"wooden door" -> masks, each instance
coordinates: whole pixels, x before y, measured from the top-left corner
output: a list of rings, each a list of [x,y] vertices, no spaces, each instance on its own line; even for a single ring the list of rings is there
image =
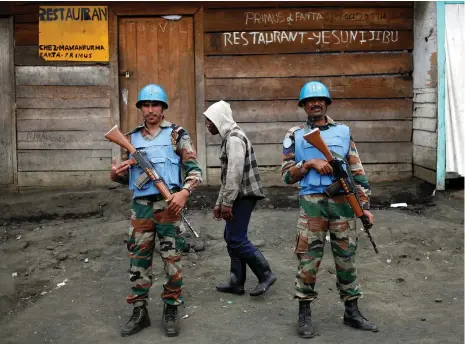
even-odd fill
[[[139,110],[135,107],[139,90],[146,85],[152,83],[161,85],[167,94],[169,107],[165,112],[165,118],[171,122],[182,126],[187,129],[195,145],[196,138],[195,131],[196,124],[195,117],[195,91],[194,68],[193,17],[184,17],[175,21],[157,17],[151,18],[124,18],[119,21],[119,55],[121,114],[121,124],[123,131],[127,132],[142,122],[142,116]],[[129,78],[125,73],[129,71]]]

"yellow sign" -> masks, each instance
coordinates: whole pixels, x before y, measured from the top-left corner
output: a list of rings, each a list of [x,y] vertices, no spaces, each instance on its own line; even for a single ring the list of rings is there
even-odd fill
[[[39,6],[39,56],[46,60],[55,61],[99,61],[97,62],[109,61],[108,36],[108,7],[104,6]]]

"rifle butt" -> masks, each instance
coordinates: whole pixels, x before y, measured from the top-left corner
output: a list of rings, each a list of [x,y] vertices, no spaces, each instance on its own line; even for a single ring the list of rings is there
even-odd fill
[[[333,157],[328,147],[322,138],[321,139],[320,131],[317,127],[311,131],[303,136],[305,140],[319,150],[325,157],[327,161],[331,163],[333,159]]]
[[[117,144],[125,149],[130,153],[132,154],[137,150],[132,145],[130,142],[119,129],[117,125],[114,126],[114,127],[107,132],[104,136],[107,139],[112,142]]]

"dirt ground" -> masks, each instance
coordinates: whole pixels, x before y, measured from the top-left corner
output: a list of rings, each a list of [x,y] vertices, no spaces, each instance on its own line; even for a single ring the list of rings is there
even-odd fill
[[[339,301],[335,284],[335,270],[328,244],[318,277],[317,288],[320,294],[313,307],[313,320],[318,336],[306,341],[296,335],[297,303],[293,299],[294,279],[297,263],[293,253],[297,216],[295,190],[278,188],[267,190],[268,197],[253,214],[249,232],[250,239],[258,243],[278,277],[278,281],[264,297],[231,296],[215,292],[215,284],[227,279],[229,262],[223,238],[223,224],[212,219],[210,208],[216,190],[207,188],[197,192],[190,204],[188,218],[200,233],[206,250],[183,255],[185,306],[180,309],[181,334],[175,342],[185,343],[464,343],[463,190],[432,194],[433,190],[416,179],[402,182],[374,185],[373,205],[376,222],[372,232],[381,254],[375,254],[365,234],[361,232],[357,263],[363,296],[359,303],[364,315],[379,325],[379,333],[363,333],[342,325],[343,304]],[[149,304],[152,326],[131,337],[121,338],[118,331],[130,315],[131,309],[124,301],[129,289],[127,270],[128,262],[124,240],[128,225],[130,193],[122,187],[113,187],[82,191],[42,190],[4,194],[0,206],[3,210],[0,217],[0,343],[19,343],[167,343],[175,341],[164,336],[161,324],[162,305],[160,298],[163,280],[162,264],[159,256],[154,259],[154,283]],[[249,269],[246,287],[250,289],[257,281]],[[410,205],[406,208],[389,208],[391,202],[405,202]]]

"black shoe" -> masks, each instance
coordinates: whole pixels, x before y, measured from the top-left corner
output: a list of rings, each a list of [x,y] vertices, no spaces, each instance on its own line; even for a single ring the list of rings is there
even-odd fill
[[[147,327],[151,324],[147,308],[145,303],[143,306],[138,307],[134,307],[132,315],[127,323],[121,330],[121,336],[128,336],[136,333]]]
[[[230,281],[224,284],[220,284],[215,287],[219,292],[230,293],[240,295],[244,294],[244,286],[246,278],[246,263],[236,256],[232,256],[231,258],[230,277]]]
[[[253,256],[246,261],[252,271],[257,277],[259,282],[256,286],[250,293],[251,296],[257,296],[263,294],[276,282],[277,278],[271,270],[269,265],[267,261],[261,252],[257,249]]]
[[[377,332],[379,328],[374,324],[367,320],[361,313],[358,308],[357,299],[345,302],[344,323],[345,324],[357,329],[368,331]]]
[[[178,317],[178,306],[171,305],[167,304],[164,305],[163,315],[163,319],[162,319],[165,331],[166,336],[171,337],[176,336],[179,334],[180,326],[179,328]]]
[[[299,336],[303,338],[311,338],[315,336],[313,328],[311,322],[311,308],[310,306],[311,302],[309,301],[300,301],[299,304],[299,309],[298,332]]]

